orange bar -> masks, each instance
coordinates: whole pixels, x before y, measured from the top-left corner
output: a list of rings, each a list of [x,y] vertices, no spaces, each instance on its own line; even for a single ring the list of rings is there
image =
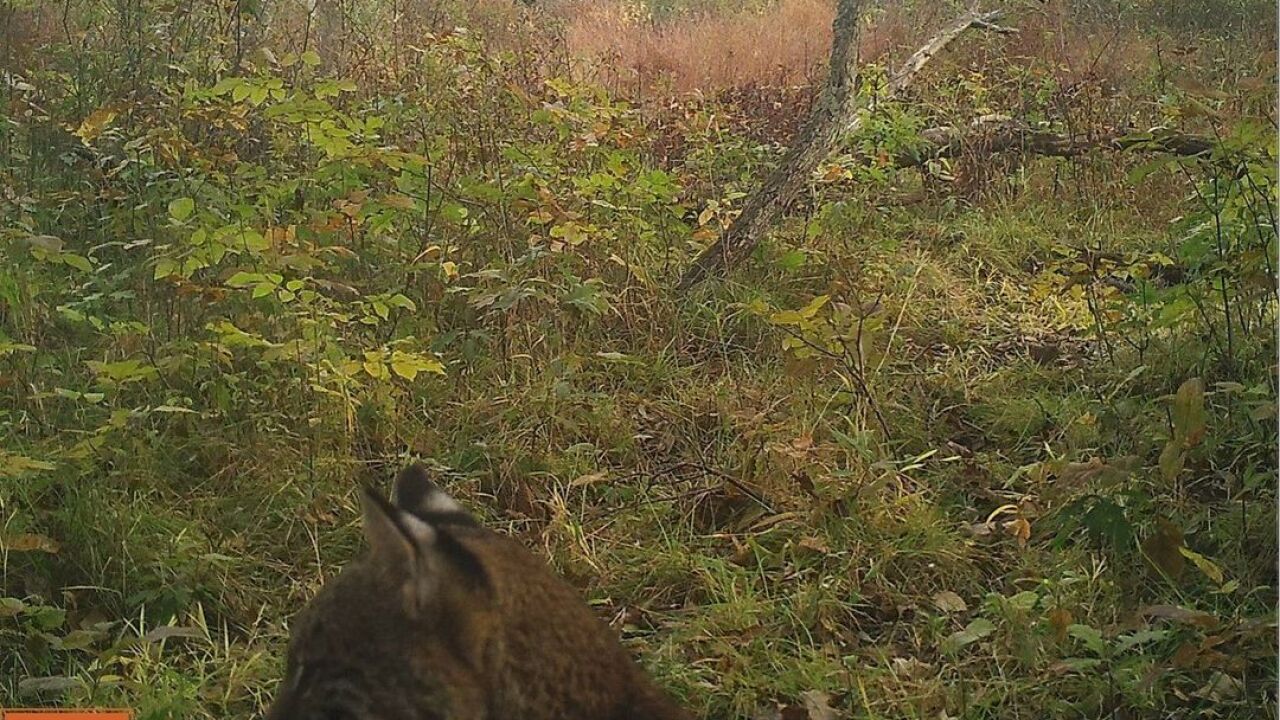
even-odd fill
[[[54,710],[54,708],[41,708],[37,710],[0,710],[0,720],[133,720],[133,710]]]

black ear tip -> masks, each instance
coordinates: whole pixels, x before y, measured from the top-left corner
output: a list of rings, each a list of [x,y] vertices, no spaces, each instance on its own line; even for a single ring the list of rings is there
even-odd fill
[[[412,508],[419,507],[430,494],[436,490],[435,484],[431,481],[429,472],[426,466],[419,462],[414,462],[403,469],[396,477],[394,495],[396,505],[403,508]]]
[[[426,465],[420,461],[414,461],[401,470],[399,474],[399,478],[414,477],[420,478],[423,480],[428,480],[429,472]]]

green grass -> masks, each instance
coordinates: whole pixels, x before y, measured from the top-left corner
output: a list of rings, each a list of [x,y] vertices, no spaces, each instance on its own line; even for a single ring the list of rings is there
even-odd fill
[[[937,191],[910,208],[882,207],[891,189],[919,181],[905,171],[877,185],[823,188],[816,223],[788,220],[736,276],[677,298],[665,287],[690,253],[691,218],[713,197],[664,195],[632,138],[640,119],[581,89],[532,88],[531,101],[504,90],[459,89],[457,62],[490,81],[509,72],[464,39],[430,48],[431,113],[415,114],[423,98],[335,100],[334,118],[384,117],[375,145],[437,142],[459,165],[441,183],[458,208],[377,206],[378,196],[428,191],[381,165],[336,161],[246,106],[198,105],[216,118],[241,108],[277,146],[239,151],[236,199],[210,199],[200,183],[220,183],[227,137],[190,131],[205,153],[118,177],[47,167],[14,148],[51,128],[18,120],[7,136],[2,177],[25,192],[0,260],[0,530],[0,702],[133,705],[144,719],[249,717],[266,707],[279,677],[290,617],[361,548],[355,488],[363,481],[384,485],[408,458],[427,458],[449,490],[493,527],[521,538],[579,588],[655,675],[702,718],[739,718],[819,693],[852,718],[1275,717],[1275,382],[1274,297],[1239,289],[1238,301],[1263,318],[1226,361],[1197,316],[1165,329],[1125,323],[1126,297],[1109,295],[1100,311],[1066,281],[1084,251],[1176,255],[1185,188],[1175,174],[1153,178],[1137,203],[1124,161],[1099,161],[1086,186],[1061,186],[1059,160],[1030,160],[1013,181],[962,202]],[[775,311],[799,309],[820,295],[865,314],[859,363],[787,352]],[[182,278],[152,276],[157,260],[186,257],[194,224],[237,218],[257,227],[295,225],[300,241],[223,259]],[[1175,391],[1194,376],[1206,378],[1205,434],[1171,478],[1159,470],[1162,451],[1178,429]],[[308,308],[230,281],[244,271],[350,283],[354,297],[323,286],[324,302]],[[360,363],[393,350],[448,360],[447,375],[364,376]],[[1163,519],[1185,532],[1181,571],[1165,576],[1144,556]],[[53,233],[92,262],[88,274],[31,249],[31,238]],[[552,253],[546,223],[594,223],[598,237]],[[364,188],[363,226],[326,227],[335,206]],[[134,359],[156,366],[156,374],[116,377],[85,364]],[[379,318],[372,302],[403,291],[415,308]],[[98,216],[64,216],[66,198],[93,199]],[[194,219],[174,217],[171,199],[197,196]],[[582,301],[584,280],[600,281],[606,307]],[[478,137],[505,151],[477,160],[483,148],[448,144]],[[108,156],[134,126],[89,145]],[[182,129],[137,109],[137,128]],[[22,537],[54,540],[49,553],[18,546]],[[415,264],[421,237],[444,248]],[[99,245],[144,236],[142,250]],[[780,261],[799,246],[804,264]],[[572,144],[588,129],[596,146]],[[538,119],[547,106],[568,118]]]

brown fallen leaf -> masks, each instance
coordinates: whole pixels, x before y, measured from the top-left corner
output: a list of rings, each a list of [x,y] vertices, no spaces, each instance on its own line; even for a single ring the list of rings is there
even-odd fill
[[[1199,648],[1193,643],[1182,643],[1169,660],[1170,664],[1180,670],[1187,670],[1196,665],[1196,660],[1199,655]]]
[[[1215,702],[1220,702],[1237,699],[1243,690],[1243,685],[1239,680],[1221,671],[1215,671],[1206,685],[1196,691],[1196,695],[1206,698]]]
[[[1055,639],[1059,642],[1065,642],[1068,632],[1068,628],[1072,624],[1074,619],[1072,614],[1069,610],[1059,607],[1052,610],[1048,613],[1049,624],[1053,631]]]
[[[1158,518],[1155,531],[1142,543],[1143,553],[1154,568],[1172,580],[1179,578],[1185,568],[1185,560],[1180,550],[1184,536],[1180,527],[1165,518]]]
[[[933,596],[933,602],[942,611],[948,613],[959,613],[967,611],[967,605],[963,599],[957,594],[951,591],[941,591]]]
[[[820,538],[816,537],[804,537],[797,541],[797,546],[811,551],[815,553],[824,555],[830,553],[830,548],[826,542]]]
[[[574,479],[570,484],[570,488],[577,488],[596,484],[604,481],[608,479],[608,473],[604,471],[594,473],[584,474]]]
[[[933,669],[931,665],[914,658],[895,657],[891,661],[891,668],[895,676],[906,679],[914,679],[924,677],[931,673]]]
[[[1184,624],[1207,629],[1218,627],[1221,623],[1217,617],[1207,612],[1195,610],[1169,605],[1154,605],[1146,607],[1139,611],[1141,615],[1148,618],[1165,619]]]
[[[60,546],[56,541],[44,535],[28,533],[0,538],[0,549],[16,552],[28,552],[35,551],[53,554],[59,552]]]
[[[826,692],[815,690],[801,692],[800,698],[806,711],[808,720],[834,720],[838,717],[837,713],[830,705],[830,697]]]
[[[1031,535],[1031,527],[1030,522],[1025,518],[1019,517],[1004,523],[1005,530],[1012,536],[1017,539],[1019,545],[1025,547]]]

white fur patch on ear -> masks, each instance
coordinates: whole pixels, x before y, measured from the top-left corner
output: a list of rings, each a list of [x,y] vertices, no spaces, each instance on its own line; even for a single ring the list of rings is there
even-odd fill
[[[453,512],[463,512],[463,507],[450,496],[438,487],[432,486],[425,496],[422,501],[422,510],[426,512],[436,512],[440,513]]]
[[[411,513],[420,514],[465,512],[461,505],[431,481],[428,470],[421,463],[415,463],[402,470],[397,476],[393,495],[396,506]]]
[[[437,531],[432,526],[410,513],[400,512],[398,519],[399,525],[419,547],[434,545],[437,538]]]

